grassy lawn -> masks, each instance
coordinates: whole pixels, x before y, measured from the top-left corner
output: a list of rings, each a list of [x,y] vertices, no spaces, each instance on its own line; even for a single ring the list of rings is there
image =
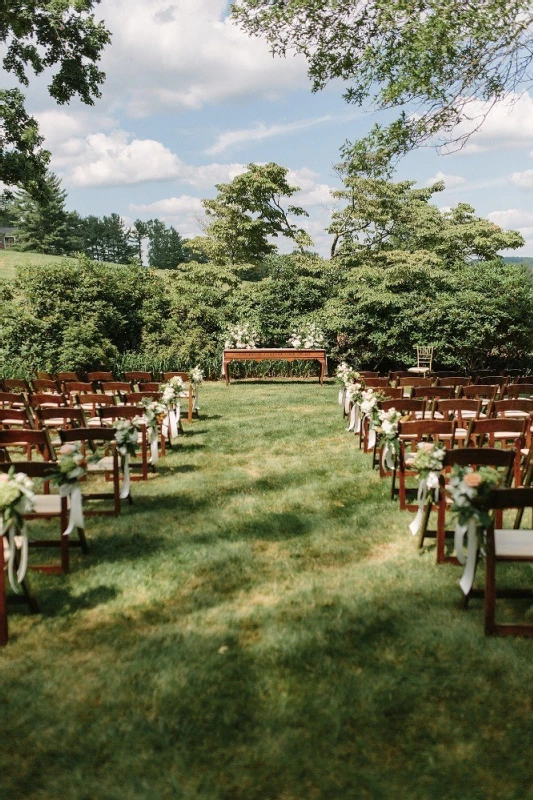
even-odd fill
[[[344,428],[333,386],[280,382],[207,385],[202,395],[204,418],[193,424],[148,484],[134,484],[135,503],[117,520],[89,519],[90,556],[74,556],[69,577],[35,576],[33,582],[44,612],[37,618],[15,609],[10,617],[11,644],[0,653],[0,798],[4,800],[302,800],[371,799],[508,800],[531,798],[532,706],[533,641],[484,638],[480,602],[473,602],[467,614],[458,610],[457,567],[436,567],[433,549],[419,554],[407,528],[411,518],[388,499],[389,482],[381,482]]]
[[[31,252],[17,252],[13,250],[2,250],[0,253],[0,279],[9,280],[15,279],[17,270],[20,267],[41,268],[64,262],[77,263],[77,259],[71,257],[61,256],[47,255]]]

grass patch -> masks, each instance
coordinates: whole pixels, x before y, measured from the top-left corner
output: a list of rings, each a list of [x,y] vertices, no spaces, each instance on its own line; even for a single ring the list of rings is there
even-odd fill
[[[481,605],[475,602],[466,614],[458,610],[457,567],[436,567],[433,550],[419,554],[407,528],[410,518],[388,500],[388,489],[345,431],[333,387],[311,383],[207,384],[202,398],[206,417],[193,424],[162,464],[157,479],[134,484],[135,503],[118,520],[88,519],[90,556],[73,555],[72,574],[62,577],[36,575],[33,580],[44,613],[37,618],[15,610],[10,617],[11,644],[0,653],[0,729],[2,733],[0,798],[35,800],[160,800],[273,800],[389,798],[456,800],[512,800],[532,796],[529,775],[533,744],[529,679],[533,674],[533,642],[484,638]]]

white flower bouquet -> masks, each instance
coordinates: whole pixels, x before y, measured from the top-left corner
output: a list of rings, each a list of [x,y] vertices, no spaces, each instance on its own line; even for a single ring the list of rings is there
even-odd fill
[[[311,322],[303,324],[300,328],[294,329],[289,337],[288,342],[290,347],[298,349],[306,349],[323,348],[325,340],[323,332],[318,328],[316,324]]]
[[[23,514],[29,512],[33,509],[35,501],[34,484],[32,480],[22,472],[15,473],[13,466],[8,473],[0,473],[0,514],[2,518],[3,524],[6,529],[12,521],[18,529],[21,529],[23,524],[22,518]]]
[[[388,442],[390,447],[397,453],[399,448],[398,444],[398,427],[402,416],[401,413],[394,408],[390,408],[388,411],[378,410],[379,424],[376,429],[380,443]]]
[[[190,379],[193,384],[197,386],[201,384],[204,380],[204,376],[203,372],[199,366],[195,366],[190,372]]]
[[[246,323],[233,327],[229,327],[226,334],[225,349],[252,349],[258,346],[259,338],[257,332]]]
[[[134,457],[138,447],[138,442],[139,428],[137,421],[133,421],[128,419],[121,419],[116,422],[115,427],[115,440],[117,445],[117,449],[120,455],[124,457],[127,455]]]
[[[162,424],[167,414],[167,405],[161,402],[154,400],[146,399],[143,403],[144,411],[143,418],[148,428],[152,431],[156,430],[158,424]]]
[[[60,486],[77,484],[87,473],[87,461],[82,451],[81,445],[77,442],[62,444],[59,453],[59,458],[57,463],[53,465],[54,471],[51,481],[56,485]]]
[[[442,469],[445,452],[445,448],[443,444],[439,442],[419,442],[413,463],[410,465],[413,470],[419,473],[420,478],[426,480],[430,479],[430,483],[436,485],[429,485],[429,488],[438,488],[438,477]]]
[[[347,388],[349,385],[354,383],[360,379],[360,375],[358,371],[349,366],[346,362],[342,362],[337,368],[335,376],[335,381]]]
[[[180,401],[180,394],[185,391],[185,384],[181,377],[178,376],[174,376],[161,386],[162,393],[161,400],[161,404],[168,408],[177,405]]]
[[[453,502],[451,508],[452,512],[456,515],[459,525],[467,526],[473,518],[476,524],[484,528],[490,525],[491,520],[487,510],[483,509],[483,503],[490,491],[502,483],[502,475],[493,467],[480,467],[476,472],[471,466],[463,467],[455,464],[452,469],[448,490]]]

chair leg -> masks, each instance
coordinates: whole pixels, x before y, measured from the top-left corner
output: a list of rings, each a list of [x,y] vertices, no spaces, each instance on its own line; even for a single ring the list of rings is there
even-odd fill
[[[494,543],[488,543],[486,558],[486,574],[485,587],[484,610],[484,619],[485,623],[484,627],[486,635],[493,635],[495,631],[495,598],[496,594],[495,579],[495,572],[496,566],[494,548]]]
[[[80,528],[77,528],[79,538],[81,545],[81,549],[84,555],[89,553],[89,549],[84,529]]]
[[[8,642],[8,631],[7,610],[5,584],[4,553],[4,545],[3,536],[0,536],[0,646],[5,646]]]

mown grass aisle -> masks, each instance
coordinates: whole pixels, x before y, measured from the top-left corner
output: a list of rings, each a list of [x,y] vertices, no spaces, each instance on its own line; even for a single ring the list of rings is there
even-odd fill
[[[381,482],[344,428],[333,386],[281,382],[206,386],[202,391],[202,419],[194,423],[148,484],[134,483],[135,504],[116,520],[91,518],[87,525],[91,554],[73,559],[71,576],[33,578],[43,612],[42,617],[10,616],[11,644],[0,653],[0,798],[35,800],[257,800],[393,798],[478,800],[531,798],[530,764],[533,751],[530,686],[533,678],[533,642],[484,638],[479,602],[467,614],[458,611],[457,569],[435,566],[433,551],[419,555],[406,527],[411,519],[388,500],[388,482]]]

